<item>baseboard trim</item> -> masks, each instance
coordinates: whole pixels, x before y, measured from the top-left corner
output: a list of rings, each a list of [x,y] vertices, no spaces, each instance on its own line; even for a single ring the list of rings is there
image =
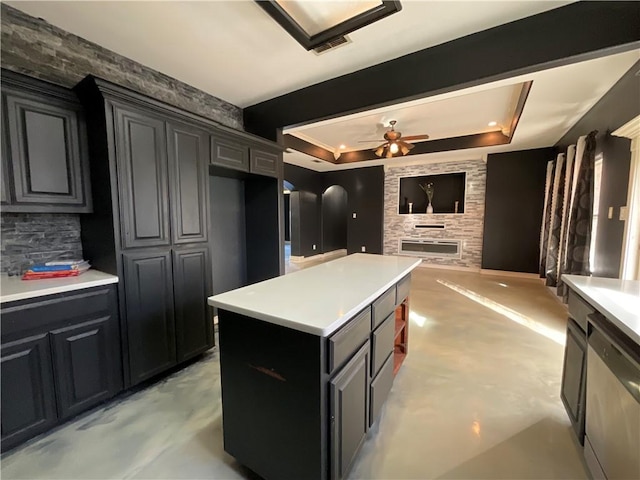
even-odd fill
[[[468,267],[452,265],[441,265],[437,264],[425,263],[424,258],[422,262],[418,267],[423,268],[428,268],[445,270],[449,270],[469,272],[473,272],[477,273],[481,270],[476,267]]]
[[[542,280],[539,275],[540,274],[532,273],[518,272],[497,270],[485,269],[481,269],[480,273],[484,275],[490,275],[511,277],[524,278],[531,279]]]
[[[347,255],[347,249],[341,249],[319,254],[306,257],[302,256],[290,256],[290,262],[298,264],[303,263],[310,261],[323,260],[327,260],[335,257],[335,258]]]

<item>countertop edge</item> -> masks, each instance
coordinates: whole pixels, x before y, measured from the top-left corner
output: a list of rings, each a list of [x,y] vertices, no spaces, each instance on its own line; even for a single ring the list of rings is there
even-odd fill
[[[405,276],[413,271],[423,260],[417,259],[415,263],[403,271],[382,287],[366,298],[355,307],[338,318],[328,326],[324,328],[318,328],[279,317],[275,317],[258,311],[243,308],[236,305],[231,305],[213,299],[214,296],[209,297],[207,301],[209,305],[236,313],[244,315],[298,331],[308,333],[322,337],[327,337],[333,334],[349,320],[357,314]]]
[[[590,294],[585,288],[589,288],[575,282],[571,276],[565,275],[561,279],[579,294],[599,312],[603,315],[632,340],[637,344],[640,345],[640,333],[636,332],[608,308]]]
[[[0,295],[0,304],[8,303],[21,300],[26,300],[54,294],[69,292],[89,288],[106,285],[118,283],[120,278],[112,274],[109,278],[105,278],[90,280],[81,283],[77,283],[53,286],[36,290],[3,295]],[[37,282],[41,280],[28,280],[31,282]],[[96,271],[105,275],[110,275],[103,272]]]

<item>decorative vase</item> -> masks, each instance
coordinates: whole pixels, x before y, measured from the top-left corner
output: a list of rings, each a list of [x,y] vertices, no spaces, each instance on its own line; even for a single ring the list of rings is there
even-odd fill
[[[419,184],[420,188],[425,192],[428,198],[428,205],[426,211],[427,214],[432,214],[433,212],[432,201],[434,193],[434,187],[433,183],[430,183],[426,184]]]
[[[414,203],[410,202],[408,204],[408,213],[411,214],[412,212],[412,208],[413,204]]]
[[[428,214],[432,214],[433,212],[433,208],[430,202],[429,203],[427,207],[426,212]]]

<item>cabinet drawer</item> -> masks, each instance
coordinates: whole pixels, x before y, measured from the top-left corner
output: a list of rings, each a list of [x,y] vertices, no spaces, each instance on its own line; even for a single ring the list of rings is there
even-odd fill
[[[396,287],[394,285],[376,300],[372,303],[372,323],[371,328],[374,329],[379,325],[395,310],[396,303]]]
[[[250,154],[250,171],[253,173],[277,177],[278,173],[278,163],[279,157],[276,153],[261,151],[262,150],[251,149]]]
[[[372,378],[378,372],[393,349],[395,326],[395,313],[392,313],[372,334],[372,351],[371,372]]]
[[[397,283],[396,304],[397,305],[401,304],[409,295],[410,291],[411,279],[411,275],[408,275]]]
[[[211,136],[211,163],[217,165],[234,169],[247,172],[249,171],[249,154],[247,146],[224,137]]]
[[[571,316],[585,333],[587,330],[587,317],[595,312],[594,308],[587,303],[576,293],[572,290],[569,290],[568,301],[568,308],[570,316]]]
[[[70,293],[47,296],[38,301],[30,300],[6,304],[2,309],[2,332],[3,342],[6,337],[16,333],[38,329],[48,326],[72,323],[70,319],[82,317],[96,317],[110,310],[116,303],[115,289],[112,285],[80,290]]]
[[[328,372],[330,373],[345,363],[356,351],[359,347],[369,339],[371,320],[371,312],[368,307],[353,319],[348,322],[348,324],[328,339],[328,354],[329,359]]]
[[[379,373],[371,383],[370,390],[370,409],[369,426],[373,425],[379,416],[383,405],[387,398],[392,386],[394,377],[393,374],[393,355],[391,354],[386,360]]]

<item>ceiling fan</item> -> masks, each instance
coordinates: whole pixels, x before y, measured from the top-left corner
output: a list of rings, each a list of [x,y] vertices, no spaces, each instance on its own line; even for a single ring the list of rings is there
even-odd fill
[[[429,138],[429,135],[417,135],[402,137],[401,131],[395,131],[396,120],[391,120],[390,122],[391,129],[384,133],[384,143],[373,150],[378,157],[382,157],[391,158],[395,154],[399,152],[403,155],[406,155],[410,150],[414,148],[413,144],[407,142],[407,140],[425,140]],[[360,141],[367,143],[380,140],[373,140],[369,141]]]

